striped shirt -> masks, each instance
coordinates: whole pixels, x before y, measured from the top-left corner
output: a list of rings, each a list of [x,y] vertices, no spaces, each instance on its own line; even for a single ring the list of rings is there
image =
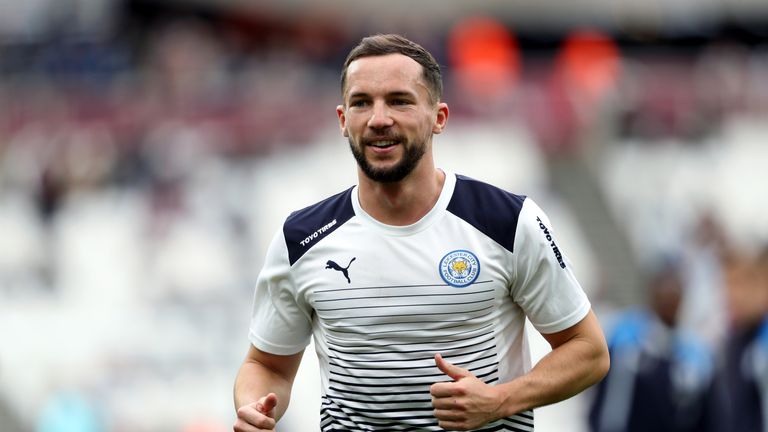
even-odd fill
[[[530,198],[515,195],[476,180],[447,173],[445,184],[435,207],[417,223],[406,226],[386,226],[365,213],[359,205],[355,187],[290,215],[271,243],[257,283],[249,338],[255,347],[274,354],[287,355],[302,351],[314,337],[321,375],[321,431],[441,431],[434,416],[429,389],[436,382],[451,380],[435,366],[434,355],[439,352],[446,360],[469,371],[490,385],[509,381],[527,372],[531,365],[524,329],[525,317],[543,334],[567,329],[585,317],[591,306],[573,274],[567,259],[557,245],[547,217]],[[484,425],[479,431],[533,431],[533,412],[527,411]]]

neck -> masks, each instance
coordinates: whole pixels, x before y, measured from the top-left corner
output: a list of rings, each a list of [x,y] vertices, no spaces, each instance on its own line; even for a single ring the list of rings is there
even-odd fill
[[[417,169],[400,182],[392,183],[382,183],[373,181],[359,171],[359,198],[361,206],[369,215],[380,222],[388,225],[403,226],[413,224],[422,218],[434,207],[441,193],[445,180],[445,173],[430,165],[427,169]]]

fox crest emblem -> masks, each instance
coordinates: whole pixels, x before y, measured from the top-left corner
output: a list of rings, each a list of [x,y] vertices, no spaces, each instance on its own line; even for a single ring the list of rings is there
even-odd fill
[[[450,286],[457,288],[462,288],[471,285],[478,278],[480,271],[480,262],[477,256],[471,251],[458,249],[447,253],[440,261],[438,268],[439,273],[445,282]]]
[[[458,273],[459,274],[463,274],[467,271],[468,267],[467,262],[462,260],[457,260],[452,263],[451,266],[454,272]]]

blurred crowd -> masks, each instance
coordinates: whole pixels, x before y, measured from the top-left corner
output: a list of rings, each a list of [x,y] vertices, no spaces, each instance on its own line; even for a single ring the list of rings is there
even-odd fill
[[[229,431],[232,380],[245,348],[252,286],[274,221],[265,216],[276,203],[299,190],[279,189],[266,177],[336,169],[349,159],[315,169],[277,162],[280,158],[307,163],[306,155],[345,145],[335,134],[339,68],[347,49],[365,33],[303,18],[291,24],[228,16],[152,19],[145,29],[133,22],[118,35],[56,34],[32,40],[0,41],[0,341],[0,424],[22,431]],[[536,43],[485,17],[431,33],[408,28],[443,63],[453,124],[495,129],[513,123],[523,129],[543,160],[586,160],[614,217],[628,239],[644,284],[635,304],[613,304],[605,286],[586,287],[601,314],[612,350],[613,369],[601,386],[584,396],[583,431],[768,431],[768,173],[762,167],[768,155],[768,40],[720,35],[684,41],[630,41],[596,31],[581,31]],[[301,188],[319,179],[308,177],[291,183]]]
[[[704,219],[692,249],[687,257],[666,257],[647,269],[647,303],[616,314],[608,328],[612,367],[607,377],[595,388],[589,411],[589,431],[764,431],[767,425],[765,397],[767,391],[766,358],[768,335],[768,247],[753,255],[732,248],[708,219]]]

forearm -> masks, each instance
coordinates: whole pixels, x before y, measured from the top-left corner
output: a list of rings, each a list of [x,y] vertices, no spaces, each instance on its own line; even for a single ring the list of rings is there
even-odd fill
[[[260,398],[270,393],[275,393],[280,401],[275,408],[275,420],[280,419],[287,409],[290,398],[292,384],[292,380],[282,376],[272,371],[260,363],[253,361],[247,361],[241,366],[236,379],[234,389],[234,397],[235,409],[255,402]]]
[[[600,381],[608,371],[610,360],[605,341],[595,315],[591,312],[578,326],[580,331],[561,340],[545,335],[554,349],[540,360],[528,373],[510,382],[497,386],[501,402],[500,407],[504,417],[522,411],[558,402],[571,397]]]
[[[581,341],[573,341],[560,349],[551,352],[546,356],[528,373],[510,382],[499,386],[502,393],[504,417],[518,412],[562,401],[575,395],[602,379],[608,367],[607,363],[594,347]]]

